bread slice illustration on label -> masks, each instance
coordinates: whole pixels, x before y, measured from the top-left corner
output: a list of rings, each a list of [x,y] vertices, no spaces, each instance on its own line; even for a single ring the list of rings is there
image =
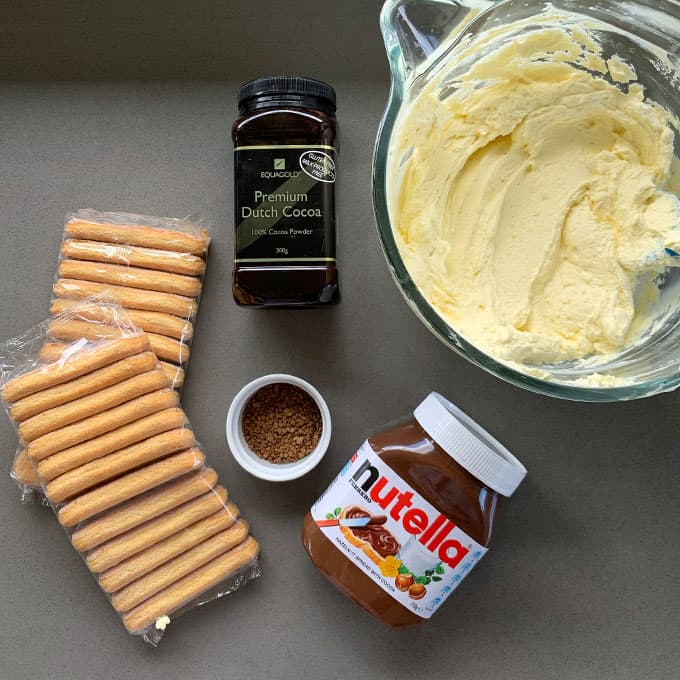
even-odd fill
[[[344,526],[340,523],[340,530],[348,542],[362,550],[377,566],[388,556],[396,556],[399,552],[401,546],[395,537],[383,524],[386,519],[384,516],[374,517],[369,510],[357,505],[344,507],[338,520],[368,518],[369,522],[364,527],[354,527]],[[379,524],[376,519],[383,520]]]

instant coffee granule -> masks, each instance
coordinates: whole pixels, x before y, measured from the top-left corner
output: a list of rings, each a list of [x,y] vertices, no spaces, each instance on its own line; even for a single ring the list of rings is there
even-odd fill
[[[246,405],[242,417],[242,429],[245,440],[252,451],[265,460],[274,463],[286,463],[297,462],[313,451],[321,437],[322,423],[321,413],[315,401],[309,394],[297,386],[287,383],[275,383],[261,388],[251,398]]]

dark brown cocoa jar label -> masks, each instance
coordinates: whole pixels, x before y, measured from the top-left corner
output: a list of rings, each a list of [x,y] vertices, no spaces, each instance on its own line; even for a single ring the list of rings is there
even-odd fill
[[[334,195],[336,175],[336,152],[334,147],[321,145],[277,145],[273,146],[243,146],[235,148],[235,221],[236,227],[235,262],[242,264],[308,264],[312,261],[326,263],[335,261],[335,216]]]

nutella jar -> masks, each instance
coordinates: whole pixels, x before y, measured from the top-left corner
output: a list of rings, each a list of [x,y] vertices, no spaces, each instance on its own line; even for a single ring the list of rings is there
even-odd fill
[[[464,413],[437,393],[431,393],[415,410],[411,419],[367,439],[304,518],[303,543],[314,564],[343,592],[387,625],[402,626],[419,623],[431,616],[484,555],[491,544],[499,495],[511,496],[526,475],[526,468],[505,448]]]

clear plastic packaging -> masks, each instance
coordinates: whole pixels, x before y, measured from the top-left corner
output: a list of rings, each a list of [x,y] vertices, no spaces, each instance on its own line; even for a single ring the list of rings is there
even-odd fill
[[[147,334],[152,348],[174,388],[181,391],[189,358],[205,269],[210,237],[201,219],[190,217],[183,220],[117,212],[106,212],[84,209],[67,215],[54,284],[50,313],[57,316],[77,305],[83,321],[58,325],[41,350],[44,361],[56,361],[70,342],[96,332],[100,336],[107,331],[116,334],[115,323],[109,307],[99,303],[102,298],[126,307],[129,319]],[[16,453],[11,475],[20,487],[23,503],[31,503],[40,497],[40,483],[24,453],[20,447]],[[90,299],[87,306],[82,305],[83,299]]]
[[[21,502],[27,505],[39,502],[45,505],[49,505],[43,495],[38,475],[30,461],[24,448],[20,446],[16,449],[10,476],[14,479],[21,492]]]
[[[19,436],[26,460],[37,472],[43,494],[130,633],[143,636],[146,641],[156,645],[168,621],[188,609],[227,594],[259,574],[259,547],[225,488],[218,484],[217,473],[206,465],[204,453],[155,354],[145,333],[134,326],[122,308],[97,300],[87,300],[0,345],[0,396]],[[87,328],[84,337],[73,337],[56,359],[45,359],[45,349],[64,328]],[[87,313],[93,303],[106,311],[106,322],[93,321]]]
[[[182,220],[124,213],[80,210],[67,216],[53,291],[52,314],[62,313],[78,301],[104,292],[112,296],[112,300],[127,309],[130,320],[139,328],[147,333],[153,350],[177,390],[183,385],[200,297],[210,237],[200,220]],[[94,305],[80,313],[89,320],[108,323],[106,310]],[[81,328],[64,326],[57,341],[63,342],[79,336]],[[48,349],[56,354],[61,348],[55,344]]]

